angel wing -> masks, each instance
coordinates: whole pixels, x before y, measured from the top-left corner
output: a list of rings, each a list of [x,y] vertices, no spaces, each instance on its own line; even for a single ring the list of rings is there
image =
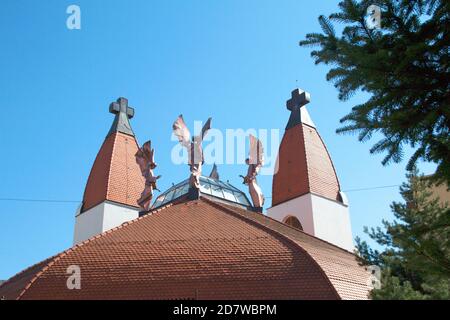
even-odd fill
[[[174,123],[173,126],[173,132],[178,139],[181,144],[187,148],[190,148],[191,142],[191,136],[190,132],[185,123],[182,115],[180,115]]]
[[[252,135],[250,135],[250,149],[249,160],[249,164],[254,164],[259,166],[263,166],[264,164],[264,149],[261,141]]]
[[[154,161],[154,151],[151,147],[151,141],[147,141],[137,152],[135,156],[137,164],[138,164],[140,168],[143,173],[147,170],[149,164],[153,163]]]
[[[149,159],[151,164],[155,164],[155,159],[154,161],[155,155],[155,150],[151,148],[150,149],[150,154]]]
[[[203,127],[202,130],[201,136],[201,140],[203,141],[208,132],[211,128],[211,124],[212,118],[209,118]]]

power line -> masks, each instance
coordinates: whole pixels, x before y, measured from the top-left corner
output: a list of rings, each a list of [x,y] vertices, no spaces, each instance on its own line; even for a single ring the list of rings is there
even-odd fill
[[[356,189],[352,189],[344,191],[344,192],[349,193],[353,192],[366,191],[381,189],[392,188],[399,187],[402,185],[388,185],[386,186],[371,187]]]
[[[18,198],[0,198],[0,201],[19,202],[27,202],[48,203],[81,203],[81,201],[79,200],[69,200],[47,199],[40,199]],[[345,190],[344,192],[346,193],[357,192],[374,190],[392,188],[399,187],[402,185],[388,185],[384,186],[369,187],[365,188],[353,189]],[[273,197],[265,197],[269,199]]]
[[[365,188],[355,189],[351,189],[343,191],[343,192],[347,193],[356,192],[367,191],[380,189],[384,189],[391,188],[399,187],[402,185],[387,185],[385,186],[369,187]],[[267,199],[271,199],[273,197],[264,197]]]
[[[64,200],[44,199],[36,199],[16,198],[0,198],[0,201],[19,202],[30,202],[49,203],[81,203],[81,201],[77,200]]]

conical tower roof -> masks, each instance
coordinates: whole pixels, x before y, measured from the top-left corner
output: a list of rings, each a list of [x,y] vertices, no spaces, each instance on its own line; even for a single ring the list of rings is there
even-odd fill
[[[128,100],[124,98],[120,98],[110,105],[110,112],[116,115],[112,126],[98,154],[91,170],[85,190],[83,200],[82,213],[105,201],[109,201],[127,206],[138,208],[137,200],[140,196],[145,184],[140,169],[135,160],[135,155],[138,150],[138,144],[130,125],[129,121],[134,115],[134,109],[128,106]]]
[[[308,193],[315,194],[333,200],[341,201],[339,181],[332,161],[327,149],[308,113],[305,105],[310,102],[310,95],[307,93],[298,89],[292,92],[292,97],[287,103],[287,108],[292,112],[284,135],[280,146],[275,175],[274,173],[272,192],[272,207]]]

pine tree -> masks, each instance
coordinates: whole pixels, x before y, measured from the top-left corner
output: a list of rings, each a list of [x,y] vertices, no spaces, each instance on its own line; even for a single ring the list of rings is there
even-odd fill
[[[372,147],[371,153],[387,153],[382,163],[401,162],[405,145],[411,146],[416,151],[409,161],[407,168],[411,169],[419,159],[438,164],[436,177],[443,181],[450,183],[450,84],[449,80],[450,10],[450,2],[442,0],[345,0],[339,3],[340,12],[332,14],[327,18],[323,16],[319,17],[319,22],[323,32],[307,34],[306,39],[300,42],[301,46],[320,47],[311,53],[317,65],[321,63],[333,66],[327,75],[327,80],[332,82],[339,91],[339,99],[346,100],[360,90],[367,92],[371,95],[365,103],[355,106],[350,113],[341,119],[342,127],[337,130],[338,133],[358,133],[360,142],[369,140],[377,133],[381,133],[383,138]],[[368,7],[374,4],[381,9],[381,28],[371,30],[366,23]],[[338,35],[332,23],[343,24],[342,34]]]
[[[415,168],[408,176],[408,182],[403,184],[400,190],[404,202],[394,202],[391,207],[396,220],[392,222],[383,221],[383,227],[369,230],[365,227],[365,232],[383,248],[382,252],[370,248],[367,243],[357,238],[357,249],[362,265],[378,265],[382,270],[382,288],[372,291],[372,298],[377,299],[450,299],[450,207],[446,204],[441,204],[439,199],[434,199],[429,191],[429,181],[423,177],[419,177]]]

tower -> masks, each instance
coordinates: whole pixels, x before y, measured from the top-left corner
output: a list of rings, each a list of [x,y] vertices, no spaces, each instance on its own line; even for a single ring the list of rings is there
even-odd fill
[[[129,121],[134,115],[134,109],[128,106],[128,99],[120,98],[110,105],[109,111],[115,115],[114,121],[98,153],[90,173],[86,186],[81,207],[76,214],[76,219],[74,237],[74,245],[118,226],[127,221],[133,220],[139,216],[139,207],[137,203],[145,183],[138,165],[135,160],[135,155],[138,150],[138,144]]]
[[[287,107],[291,114],[280,146],[275,173],[273,178],[272,193],[272,207],[268,209],[268,216],[300,229],[310,234],[350,251],[354,250],[353,245],[348,204],[345,194],[341,191],[339,181],[333,163],[325,145],[309,115],[305,105],[310,102],[310,95],[306,92],[298,90],[292,91],[292,97],[287,103]]]

